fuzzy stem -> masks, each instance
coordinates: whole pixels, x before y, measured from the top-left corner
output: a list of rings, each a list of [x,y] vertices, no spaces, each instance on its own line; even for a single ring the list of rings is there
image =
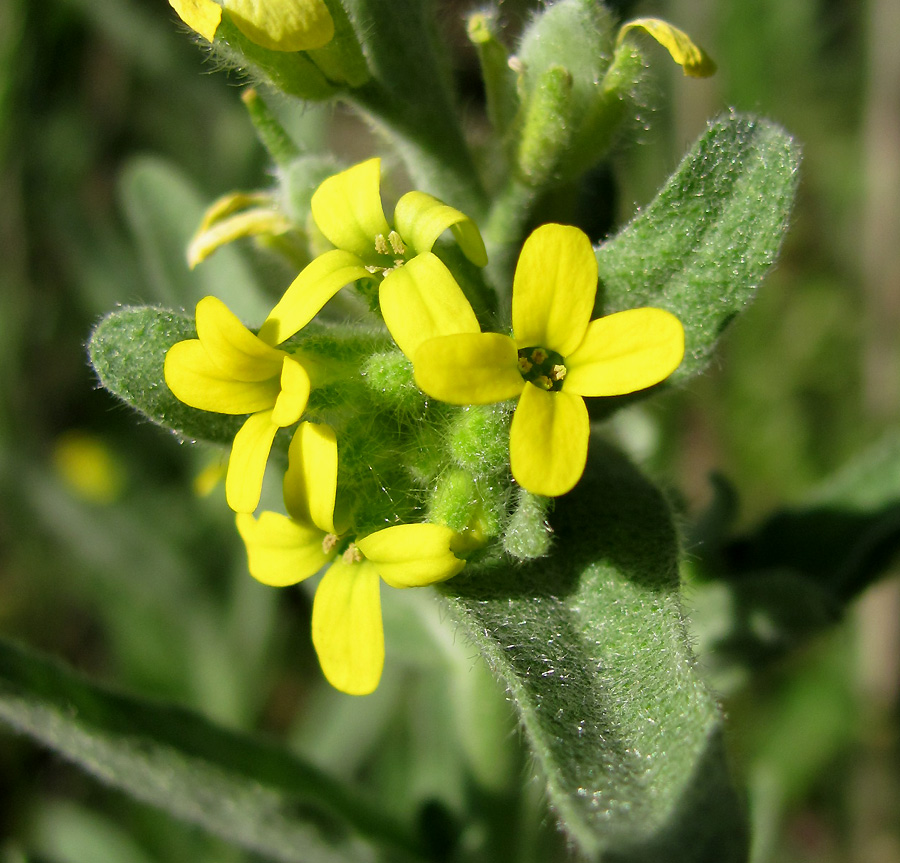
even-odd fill
[[[251,87],[242,92],[241,98],[248,112],[258,136],[275,163],[281,168],[285,168],[301,154],[300,148],[290,137],[276,117],[255,88]]]

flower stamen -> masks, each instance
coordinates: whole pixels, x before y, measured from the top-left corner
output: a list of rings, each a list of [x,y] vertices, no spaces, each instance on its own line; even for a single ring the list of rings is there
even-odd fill
[[[377,234],[375,237],[374,246],[376,254],[386,255],[390,254],[390,249],[388,243],[383,234]]]
[[[343,553],[342,558],[344,563],[349,565],[362,562],[364,557],[356,545],[357,544],[351,542],[347,549]]]
[[[393,229],[388,235],[388,239],[391,249],[395,255],[405,256],[407,251],[406,247],[400,235]]]
[[[538,346],[524,348],[518,351],[518,368],[520,373],[525,380],[544,390],[551,391],[559,391],[567,372],[562,356],[557,352]]]

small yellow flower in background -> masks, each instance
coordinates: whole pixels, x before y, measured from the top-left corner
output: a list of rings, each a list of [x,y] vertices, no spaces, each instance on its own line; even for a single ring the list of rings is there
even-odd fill
[[[252,512],[258,504],[268,455],[278,429],[298,422],[306,406],[310,390],[310,378],[304,366],[289,354],[266,343],[252,333],[216,297],[206,297],[196,305],[197,338],[176,343],[167,353],[165,361],[165,381],[176,397],[191,407],[219,413],[249,416],[235,437],[226,475],[226,496],[229,506],[237,512]]]
[[[684,330],[676,317],[662,309],[642,308],[620,312],[590,321],[597,288],[597,263],[587,236],[575,227],[551,224],[536,229],[525,242],[515,271],[512,306],[513,336],[480,332],[477,324],[466,332],[439,335],[414,344],[411,353],[418,387],[433,397],[452,404],[484,404],[519,398],[510,430],[510,460],[513,477],[529,492],[547,496],[562,495],[576,485],[586,466],[590,421],[583,397],[624,395],[663,381],[680,364],[684,350]]]
[[[334,38],[334,24],[324,0],[224,0],[224,7],[238,29],[253,43],[272,51],[291,52],[310,50],[324,46]],[[185,23],[209,42],[213,41],[222,17],[222,5],[209,0],[169,0],[170,4]]]
[[[115,502],[123,492],[126,481],[126,472],[121,462],[100,437],[85,431],[71,430],[60,435],[54,443],[52,459],[55,470],[71,492],[78,497],[91,503],[108,504]]]
[[[303,422],[291,440],[288,469],[284,479],[284,498],[289,517],[264,510],[257,519],[248,514],[237,514],[237,526],[246,546],[250,572],[260,582],[274,586],[288,586],[308,578],[330,563],[315,593],[312,617],[312,638],[324,675],[334,687],[349,694],[362,695],[373,692],[380,680],[384,661],[384,641],[380,596],[380,580],[397,589],[431,584],[452,578],[465,564],[450,550],[457,534],[445,526],[425,523],[395,525],[352,541],[335,518],[338,464],[338,454],[335,433],[329,426]]]
[[[617,40],[617,45],[621,44],[629,32],[638,29],[644,30],[669,52],[675,62],[682,66],[685,75],[693,77],[709,77],[715,73],[716,65],[703,49],[691,40],[685,32],[660,19],[654,18],[639,18],[626,23],[620,28]]]
[[[418,262],[418,280],[444,279],[443,264],[430,252],[438,238],[449,228],[467,258],[478,267],[488,263],[483,241],[475,223],[461,212],[422,192],[414,191],[402,196],[395,207],[393,225],[385,219],[380,192],[380,159],[373,158],[326,179],[315,192],[311,201],[312,216],[319,230],[337,248],[318,257],[323,272],[330,266],[337,268],[355,266],[363,272],[361,277],[382,278],[381,293],[411,263]],[[313,302],[305,285],[297,284],[290,287],[269,317],[268,326],[259,335],[280,342],[289,337],[311,319],[313,305],[319,310],[318,298]],[[424,256],[428,262],[423,264],[418,260]]]

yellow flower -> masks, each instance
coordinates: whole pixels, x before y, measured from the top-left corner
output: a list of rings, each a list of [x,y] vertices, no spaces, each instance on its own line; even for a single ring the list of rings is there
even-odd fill
[[[324,0],[226,0],[221,4],[208,0],[169,0],[171,6],[185,23],[209,42],[213,41],[221,19],[223,5],[237,28],[253,43],[273,51],[292,52],[309,50],[324,46],[334,38],[334,23]]]
[[[590,321],[597,287],[597,265],[588,237],[576,228],[552,224],[536,229],[525,242],[515,271],[512,306],[513,336],[480,332],[477,324],[464,332],[442,334],[414,344],[411,353],[418,387],[436,399],[455,404],[484,404],[519,398],[510,430],[510,460],[513,477],[527,490],[539,495],[558,496],[570,490],[580,479],[586,463],[590,422],[583,397],[624,395],[659,383],[676,369],[684,354],[684,333],[679,320],[664,310],[647,307],[625,311]]]
[[[303,422],[293,437],[289,452],[289,465],[284,480],[284,501],[290,517],[264,510],[257,519],[248,514],[238,514],[236,522],[247,549],[250,573],[264,584],[287,587],[311,576],[330,563],[315,593],[312,617],[312,638],[324,675],[334,687],[349,694],[362,695],[370,693],[378,686],[384,662],[384,642],[380,597],[380,579],[395,588],[421,586],[447,580],[463,569],[464,561],[456,557],[450,547],[456,535],[449,527],[425,523],[396,525],[353,540],[335,520],[338,461],[336,436],[329,426]]]
[[[304,366],[291,355],[266,343],[245,328],[220,300],[210,296],[201,300],[195,309],[198,338],[180,342],[170,347],[165,360],[165,381],[176,397],[192,407],[213,412],[249,416],[235,437],[226,476],[226,499],[233,510],[240,512],[252,512],[258,504],[266,464],[271,446],[278,429],[298,422],[306,406],[310,390],[310,378]]]
[[[372,158],[327,179],[317,189],[311,200],[312,216],[319,230],[337,248],[319,257],[323,271],[333,262],[334,267],[357,266],[362,272],[362,277],[383,279],[380,289],[382,312],[387,316],[383,298],[384,292],[406,267],[418,261],[417,276],[419,280],[444,277],[442,263],[430,252],[438,238],[449,228],[467,258],[478,266],[485,266],[487,258],[483,241],[475,223],[461,212],[422,192],[412,191],[402,196],[395,207],[393,226],[385,218],[380,195],[380,159]],[[312,305],[307,289],[300,285],[290,287],[269,317],[269,323],[260,334],[275,344],[287,339],[311,318],[310,309]],[[418,262],[424,256],[428,263]]]

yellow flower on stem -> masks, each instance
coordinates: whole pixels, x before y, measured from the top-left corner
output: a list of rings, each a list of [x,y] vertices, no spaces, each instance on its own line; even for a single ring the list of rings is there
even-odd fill
[[[597,288],[597,263],[587,236],[575,227],[551,224],[536,229],[524,244],[515,272],[512,304],[513,336],[481,332],[476,325],[463,332],[444,334],[414,344],[411,352],[417,384],[427,395],[452,404],[487,404],[518,397],[510,432],[510,459],[512,475],[528,492],[555,497],[570,491],[579,480],[586,465],[590,423],[583,397],[624,395],[659,383],[679,366],[685,349],[682,324],[671,313],[655,308],[635,308],[590,321]]]
[[[465,564],[450,550],[457,534],[446,526],[424,523],[395,525],[355,539],[344,532],[346,527],[335,521],[338,457],[335,433],[329,426],[302,422],[291,442],[288,468],[284,480],[284,498],[288,516],[264,510],[258,519],[249,514],[237,514],[237,527],[246,545],[250,572],[259,582],[274,586],[288,586],[306,579],[330,563],[315,593],[312,617],[312,638],[324,675],[337,690],[356,695],[370,694],[378,685],[384,664],[384,641],[380,596],[380,580],[395,588],[422,586],[443,581],[457,574]]]
[[[324,46],[334,38],[334,22],[324,0],[226,0],[221,4],[208,0],[169,0],[171,6],[185,23],[209,42],[213,42],[222,17],[223,6],[240,32],[255,44],[272,51],[293,52],[310,50]]]
[[[327,301],[344,285],[367,275],[354,256],[337,249],[314,260],[302,270],[288,289],[303,297],[301,316],[295,318],[291,333],[282,336],[272,311],[255,336],[215,297],[206,297],[198,303],[196,311],[197,338],[176,343],[167,353],[165,363],[165,382],[179,400],[198,409],[233,415],[250,414],[234,440],[226,478],[226,498],[230,507],[237,512],[252,512],[258,504],[268,456],[277,430],[297,423],[306,407],[311,385],[308,371],[297,358],[275,347],[309,323]]]
[[[373,158],[326,179],[314,193],[311,202],[312,216],[319,230],[337,248],[319,257],[321,269],[355,266],[362,271],[362,277],[381,279],[380,296],[404,268],[426,256],[430,261],[418,272],[421,279],[444,266],[430,252],[438,238],[449,229],[467,258],[478,267],[488,263],[483,241],[475,223],[461,212],[422,192],[412,191],[400,197],[394,212],[393,225],[389,224],[384,214],[380,192],[380,159]],[[314,305],[303,285],[292,285],[270,315],[268,324],[259,334],[276,343],[286,340],[311,318],[310,310]]]
[[[249,331],[219,299],[209,296],[199,302],[195,311],[198,338],[175,343],[166,354],[164,371],[166,383],[177,399],[194,408],[219,413],[249,416],[234,438],[226,479],[226,497],[230,507],[239,512],[252,512],[258,504],[268,456],[277,430],[297,423],[306,407],[310,389],[310,380],[306,369],[295,357],[268,344]]]

